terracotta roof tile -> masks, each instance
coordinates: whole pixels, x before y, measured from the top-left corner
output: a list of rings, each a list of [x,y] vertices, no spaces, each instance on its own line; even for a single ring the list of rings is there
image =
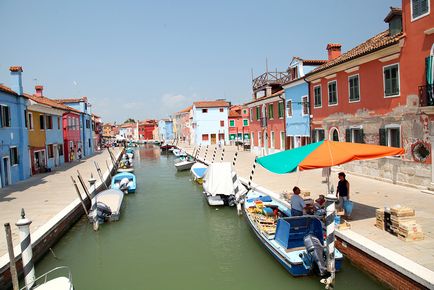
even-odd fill
[[[23,70],[22,66],[12,66],[8,69],[12,72],[23,72]]]
[[[193,105],[197,108],[207,108],[224,107],[229,107],[229,103],[225,101],[221,100],[217,100],[215,101],[202,101],[194,102]]]
[[[82,98],[69,98],[65,99],[55,99],[56,102],[61,103],[78,103],[84,101],[84,99]]]
[[[72,112],[79,113],[81,112],[73,108],[58,102],[55,100],[43,96],[41,97],[35,95],[25,94],[24,94],[26,97],[40,104],[42,104],[53,107],[54,108]]]
[[[406,36],[402,33],[396,34],[391,36],[389,33],[389,29],[378,34],[352,49],[336,58],[316,68],[307,74],[305,75],[308,76],[314,75],[314,74],[327,69],[346,62],[365,55],[398,43],[401,39]]]
[[[1,84],[0,85],[0,91],[2,91],[10,94],[17,95],[18,95],[17,93],[10,88]]]
[[[302,61],[304,65],[320,65],[324,64],[328,62],[328,60],[315,60],[303,59]]]
[[[228,117],[231,118],[237,118],[241,117],[241,114],[240,114],[233,110],[230,110],[229,113]]]

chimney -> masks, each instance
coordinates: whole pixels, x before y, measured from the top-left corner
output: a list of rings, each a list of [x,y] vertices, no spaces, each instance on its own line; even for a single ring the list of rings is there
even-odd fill
[[[36,96],[40,97],[43,97],[43,86],[41,85],[37,85],[35,86]]]
[[[402,8],[390,7],[390,11],[384,20],[385,22],[389,24],[389,34],[392,36],[399,33],[403,32],[402,19]]]
[[[23,95],[22,75],[23,70],[21,66],[11,66],[9,70],[10,70],[11,80],[11,86],[12,90],[13,90],[20,95]]]
[[[330,61],[340,56],[341,54],[341,44],[336,44],[330,43],[327,45],[328,55],[328,60]]]

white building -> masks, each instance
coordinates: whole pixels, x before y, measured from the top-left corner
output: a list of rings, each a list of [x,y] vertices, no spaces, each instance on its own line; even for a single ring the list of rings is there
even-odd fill
[[[224,100],[217,100],[215,101],[201,101],[193,103],[192,114],[192,140],[195,145],[209,145],[216,144],[220,141],[224,144],[229,142],[228,124],[228,113],[230,104]]]

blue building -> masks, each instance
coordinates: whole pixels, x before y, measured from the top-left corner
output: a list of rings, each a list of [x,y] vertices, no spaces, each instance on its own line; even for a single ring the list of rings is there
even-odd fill
[[[173,124],[172,120],[168,119],[163,119],[158,122],[158,126],[159,136],[160,140],[172,140],[174,139],[173,128]]]
[[[283,87],[285,92],[286,110],[286,149],[293,149],[310,143],[310,124],[309,95],[309,85],[304,79],[305,74],[312,70],[317,66],[328,62],[324,60],[305,60],[294,56],[288,68],[289,80]]]
[[[23,97],[22,74],[22,67],[10,67],[12,82],[12,89],[0,84],[0,138],[1,142],[0,147],[0,187],[4,187],[25,179],[30,176],[30,168],[28,150],[28,130],[26,127],[26,112],[27,98]]]
[[[81,97],[83,98],[71,99],[60,99],[56,101],[73,108],[81,112],[80,115],[80,126],[81,144],[79,144],[79,149],[81,149],[83,157],[87,156],[91,156],[94,152],[93,143],[92,115],[91,109],[91,105],[88,101],[87,97]]]

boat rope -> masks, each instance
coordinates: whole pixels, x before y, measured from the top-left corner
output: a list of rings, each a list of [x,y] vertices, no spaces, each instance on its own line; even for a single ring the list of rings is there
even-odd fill
[[[27,289],[31,289],[33,287],[35,280],[35,273],[34,266],[32,260],[32,252],[30,232],[30,228],[31,220],[25,218],[25,213],[23,208],[21,211],[21,219],[17,220],[16,226],[18,226],[21,243],[20,244],[21,248],[23,269],[25,282]]]
[[[248,187],[249,191],[252,187],[251,186],[253,178],[253,176],[255,172],[257,160],[256,156],[255,158],[252,169],[250,176],[249,175]]]
[[[233,166],[234,168],[235,166],[238,154],[238,152],[235,152],[235,153],[232,164]]]
[[[217,145],[214,149],[211,163],[213,163],[214,162],[217,150]]]
[[[221,158],[221,162],[223,162],[224,158],[225,148],[223,148],[222,151]]]

